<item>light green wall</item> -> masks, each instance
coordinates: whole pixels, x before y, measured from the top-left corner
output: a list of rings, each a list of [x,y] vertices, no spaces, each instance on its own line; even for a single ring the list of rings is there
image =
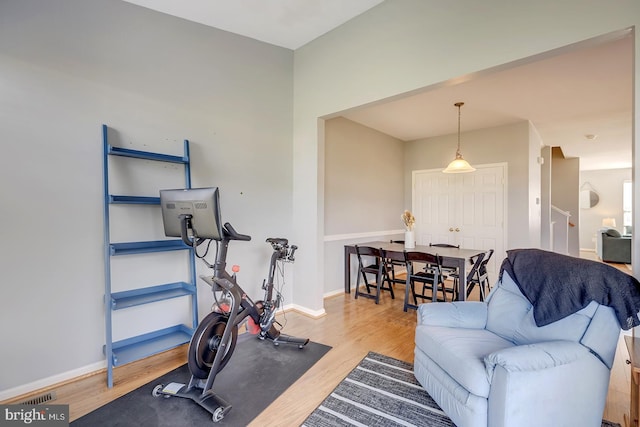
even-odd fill
[[[324,238],[324,294],[339,292],[343,289],[344,279],[344,245],[369,241],[397,239],[403,228],[400,217],[405,208],[404,191],[404,142],[392,137],[344,118],[340,117],[326,121],[325,132],[325,180],[324,217],[326,234]],[[352,278],[355,282],[356,265],[352,266]]]
[[[404,208],[403,142],[399,140],[344,118],[327,120],[325,130],[325,235],[331,235],[368,232],[402,228],[400,216]]]
[[[309,251],[294,268],[313,278],[296,289],[295,299],[299,304],[316,309],[322,308],[324,250],[323,169],[324,138],[318,138],[324,123],[318,119],[347,109],[441,84],[455,84],[456,79],[473,78],[474,74],[600,36],[631,28],[640,22],[640,2],[633,0],[617,1],[614,8],[607,0],[527,1],[488,0],[480,3],[473,0],[446,2],[431,0],[388,0],[294,52],[294,225],[296,235]],[[640,110],[637,84],[634,99],[636,121]],[[639,71],[640,43],[636,43],[636,78]]]

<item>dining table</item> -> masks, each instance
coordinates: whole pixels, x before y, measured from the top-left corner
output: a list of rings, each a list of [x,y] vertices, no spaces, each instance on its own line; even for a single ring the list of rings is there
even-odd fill
[[[361,247],[366,246],[382,249],[388,252],[400,252],[409,251],[429,253],[442,257],[442,267],[457,268],[459,276],[458,285],[458,300],[463,301],[466,299],[466,266],[470,258],[487,251],[482,249],[476,249],[449,247],[441,247],[422,245],[417,245],[413,248],[406,248],[403,243],[393,243],[381,241],[366,242],[356,244]],[[350,293],[351,289],[351,256],[356,255],[355,244],[348,244],[344,246],[344,259],[345,263],[344,268],[344,289],[345,293]]]

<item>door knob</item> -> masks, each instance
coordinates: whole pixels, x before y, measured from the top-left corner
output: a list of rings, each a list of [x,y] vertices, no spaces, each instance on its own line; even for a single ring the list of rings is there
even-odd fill
[[[453,232],[454,230],[451,226],[449,229],[450,232]]]
[[[455,229],[456,232],[459,232],[460,230],[457,226]]]

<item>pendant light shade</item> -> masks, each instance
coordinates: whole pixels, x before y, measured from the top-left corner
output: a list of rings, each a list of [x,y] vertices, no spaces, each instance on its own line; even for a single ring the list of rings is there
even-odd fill
[[[442,172],[445,173],[463,173],[472,172],[476,170],[465,160],[460,152],[460,115],[460,109],[464,104],[463,102],[459,102],[453,105],[458,108],[458,121],[457,148],[455,158]]]

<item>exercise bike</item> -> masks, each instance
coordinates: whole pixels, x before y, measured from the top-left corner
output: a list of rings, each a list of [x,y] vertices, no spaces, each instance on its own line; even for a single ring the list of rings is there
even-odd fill
[[[309,343],[309,338],[298,338],[280,333],[275,316],[282,301],[280,292],[273,289],[278,263],[293,262],[297,247],[289,244],[287,238],[270,238],[265,241],[272,245],[273,252],[271,256],[268,278],[263,282],[264,299],[254,302],[238,284],[235,273],[229,274],[226,270],[227,247],[232,240],[245,241],[251,240],[250,236],[237,233],[229,222],[213,233],[217,239],[199,239],[194,223],[194,216],[188,213],[179,215],[181,237],[184,243],[195,248],[207,241],[207,247],[214,240],[217,244],[217,252],[214,265],[210,264],[204,259],[204,255],[198,256],[214,273],[210,276],[200,276],[211,288],[216,302],[213,309],[199,324],[190,341],[188,349],[188,366],[191,373],[189,384],[175,383],[157,385],[152,392],[153,396],[189,398],[211,413],[213,422],[219,422],[233,406],[215,393],[212,388],[217,374],[227,365],[235,349],[239,326],[245,322],[253,322],[253,326],[259,327],[258,338],[271,340],[275,346],[282,344],[297,345],[300,350]],[[163,219],[165,223],[165,234],[175,234],[175,230],[167,232],[167,218],[163,211]]]

